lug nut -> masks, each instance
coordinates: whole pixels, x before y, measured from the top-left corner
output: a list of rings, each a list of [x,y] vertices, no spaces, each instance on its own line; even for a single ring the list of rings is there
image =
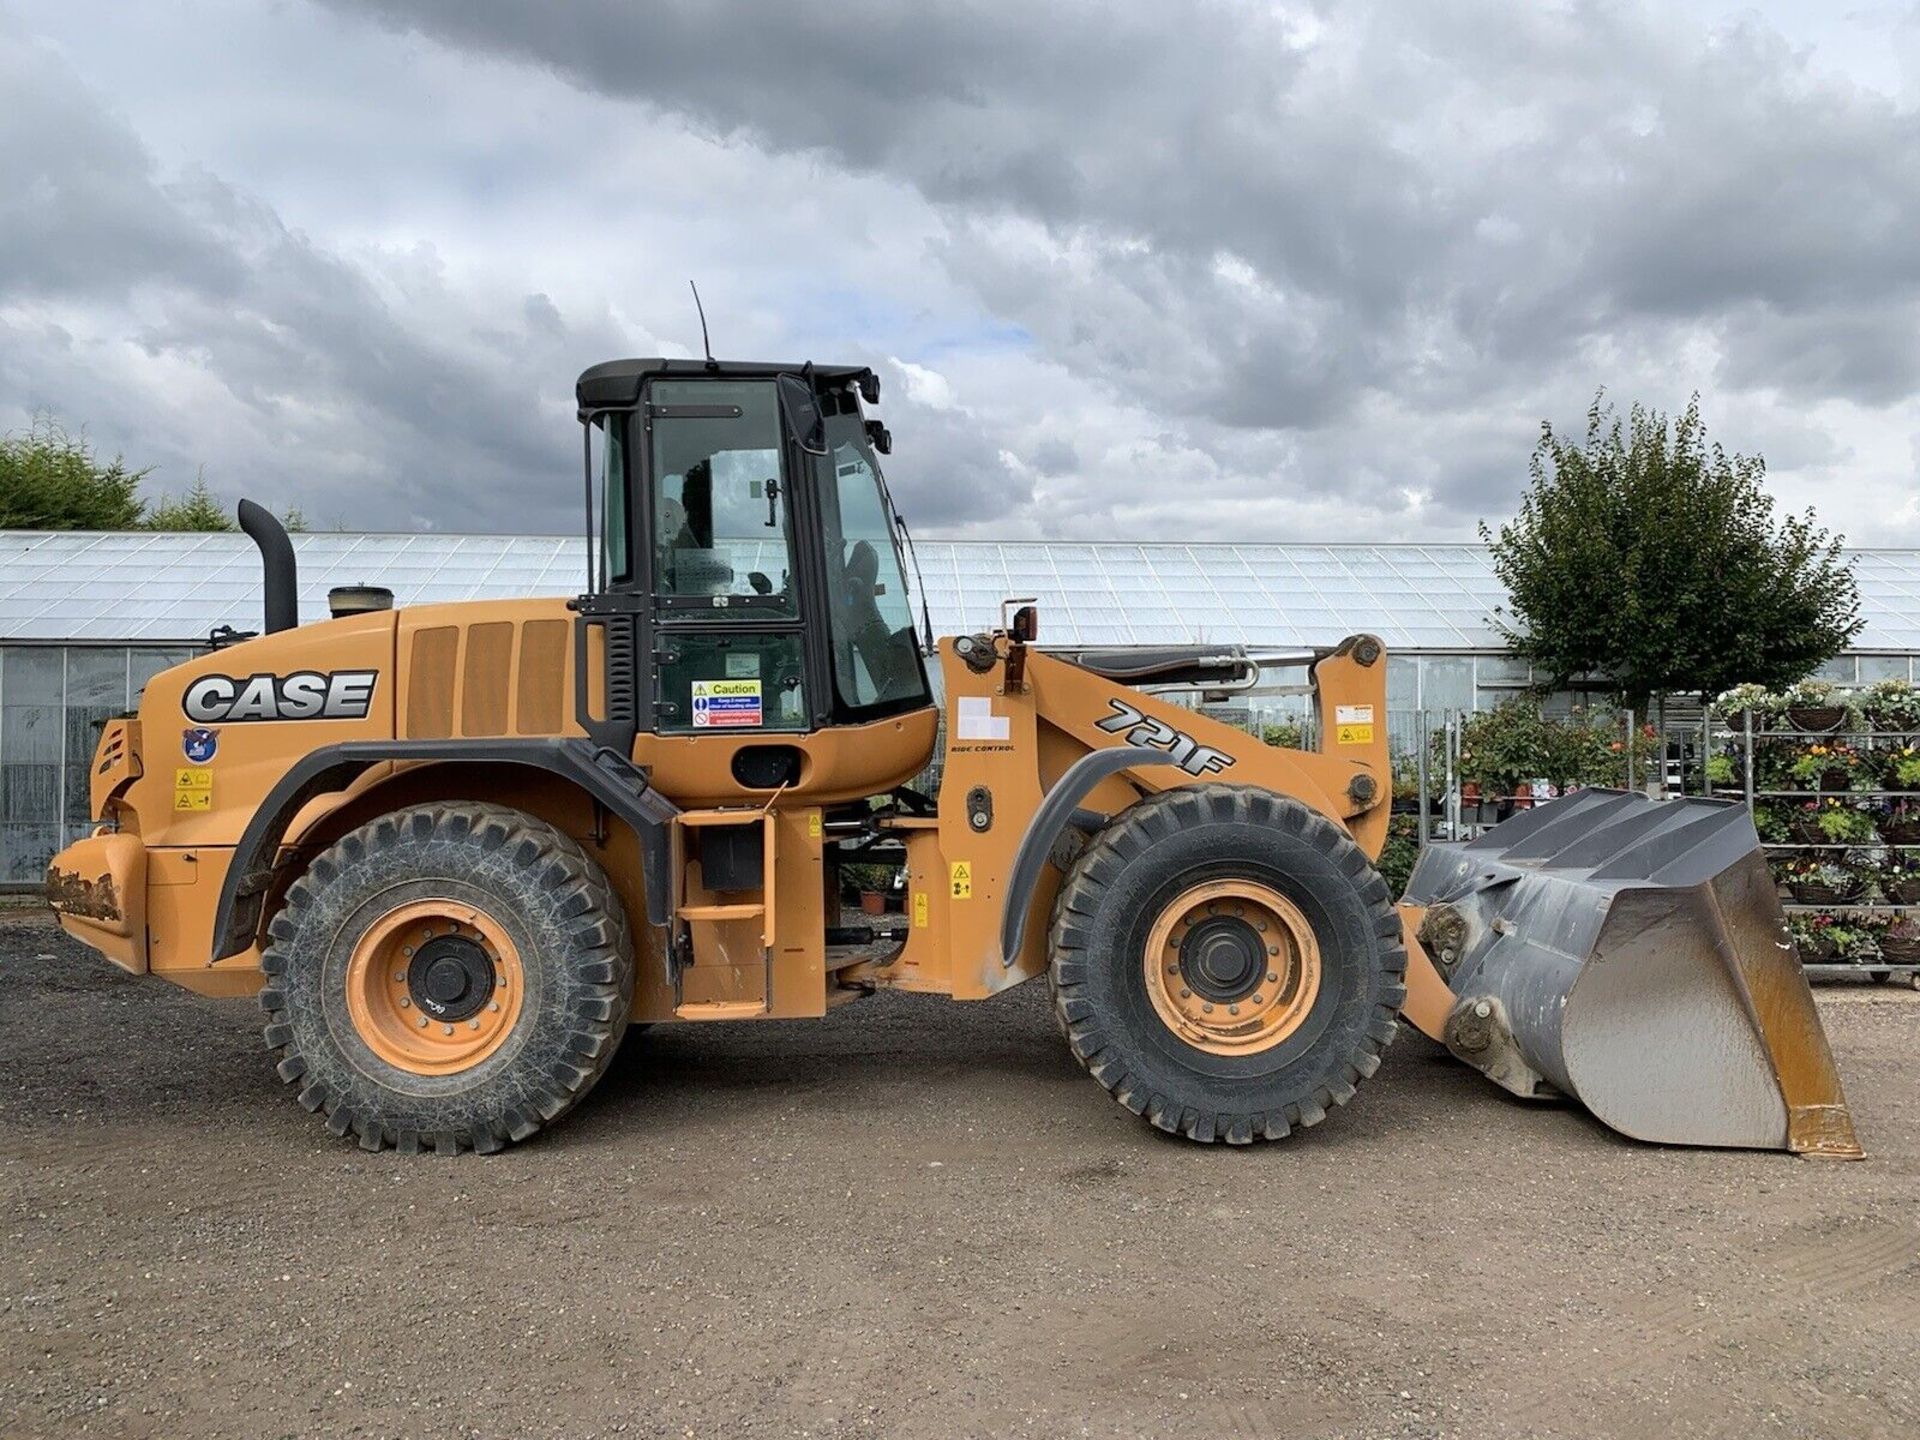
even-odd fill
[[[1230,1015],[1237,1015],[1239,1012],[1239,1007],[1237,1003],[1229,1005],[1229,1011]]]
[[[473,1019],[468,1022],[470,1030],[478,1030],[480,1027],[480,1021],[477,1019]]]
[[[1203,1013],[1212,1013],[1214,1009],[1213,1003],[1203,1003]]]
[[[1191,993],[1189,989],[1183,988],[1179,991],[1179,998],[1184,999],[1191,998]]]
[[[454,1028],[451,1024],[443,1025],[443,1034],[450,1037],[454,1032]]]
[[[1267,983],[1277,983],[1278,977],[1277,972],[1269,971],[1266,976]]]
[[[491,1002],[488,1007],[490,1012],[498,1012],[500,1008],[498,1002]]]
[[[406,996],[402,996],[399,1000],[400,1007],[405,1008],[409,1008],[411,1003],[410,998]]]
[[[1256,1005],[1264,1004],[1263,996],[1259,993],[1255,993],[1252,997],[1252,1002]]]
[[[404,983],[406,978],[406,973],[403,971],[396,971],[393,975],[393,979],[394,983]]]
[[[418,1018],[418,1024],[420,1028],[425,1028],[429,1025],[429,1021],[427,1017],[423,1015]]]
[[[409,945],[402,947],[402,954],[406,957],[411,957],[414,953],[414,947]]]
[[[1276,946],[1268,946],[1268,956],[1277,957],[1279,953],[1279,948]]]

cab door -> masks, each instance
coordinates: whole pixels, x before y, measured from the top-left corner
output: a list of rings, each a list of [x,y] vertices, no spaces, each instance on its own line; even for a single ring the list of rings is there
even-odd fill
[[[648,478],[638,532],[641,548],[635,575],[651,596],[650,668],[651,730],[663,736],[803,731],[812,728],[802,574],[794,541],[797,466],[788,452],[774,379],[654,379],[647,387],[638,416],[646,462],[634,470]]]

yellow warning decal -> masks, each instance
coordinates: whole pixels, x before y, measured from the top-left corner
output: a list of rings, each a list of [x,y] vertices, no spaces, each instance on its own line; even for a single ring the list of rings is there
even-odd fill
[[[175,788],[183,790],[210,790],[212,786],[212,772],[210,768],[176,768]]]
[[[1336,735],[1337,743],[1341,745],[1357,745],[1374,743],[1374,725],[1368,724],[1338,725]]]
[[[928,924],[929,910],[929,895],[925,892],[916,892],[913,896],[913,924],[915,928],[926,928]]]
[[[211,805],[211,792],[204,790],[176,790],[173,809],[177,812],[210,811]]]
[[[808,832],[809,838],[818,839],[822,837],[823,831],[821,813],[817,810],[809,812],[808,821]]]
[[[972,875],[970,862],[956,861],[950,864],[950,894],[954,900],[966,900],[972,898]]]

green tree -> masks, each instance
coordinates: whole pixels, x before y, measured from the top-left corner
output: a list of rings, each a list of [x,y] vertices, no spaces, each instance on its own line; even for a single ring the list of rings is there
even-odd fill
[[[105,464],[96,459],[84,434],[71,435],[48,415],[36,416],[28,430],[0,436],[0,529],[53,530],[106,530],[134,528],[141,523],[145,506],[136,493],[147,470],[130,470],[120,455]]]
[[[203,473],[199,473],[188,493],[181,497],[164,496],[152,506],[143,528],[161,531],[232,531],[238,528],[228,509],[207,487]]]
[[[1584,440],[1571,443],[1543,422],[1520,512],[1495,532],[1483,522],[1479,530],[1512,600],[1496,622],[1515,653],[1530,659],[1556,689],[1575,677],[1601,677],[1626,704],[1642,711],[1656,695],[1713,695],[1747,680],[1778,689],[1801,679],[1842,650],[1863,627],[1858,591],[1839,538],[1818,527],[1811,512],[1776,519],[1760,455],[1729,455],[1707,439],[1696,394],[1677,421],[1635,405],[1623,421],[1601,393],[1591,405]]]

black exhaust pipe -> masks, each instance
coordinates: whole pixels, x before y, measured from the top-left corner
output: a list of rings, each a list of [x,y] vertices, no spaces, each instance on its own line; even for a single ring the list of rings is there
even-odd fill
[[[244,498],[238,504],[238,521],[241,528],[256,544],[262,557],[264,600],[264,631],[269,634],[298,627],[297,566],[292,544],[282,523],[264,507]]]

